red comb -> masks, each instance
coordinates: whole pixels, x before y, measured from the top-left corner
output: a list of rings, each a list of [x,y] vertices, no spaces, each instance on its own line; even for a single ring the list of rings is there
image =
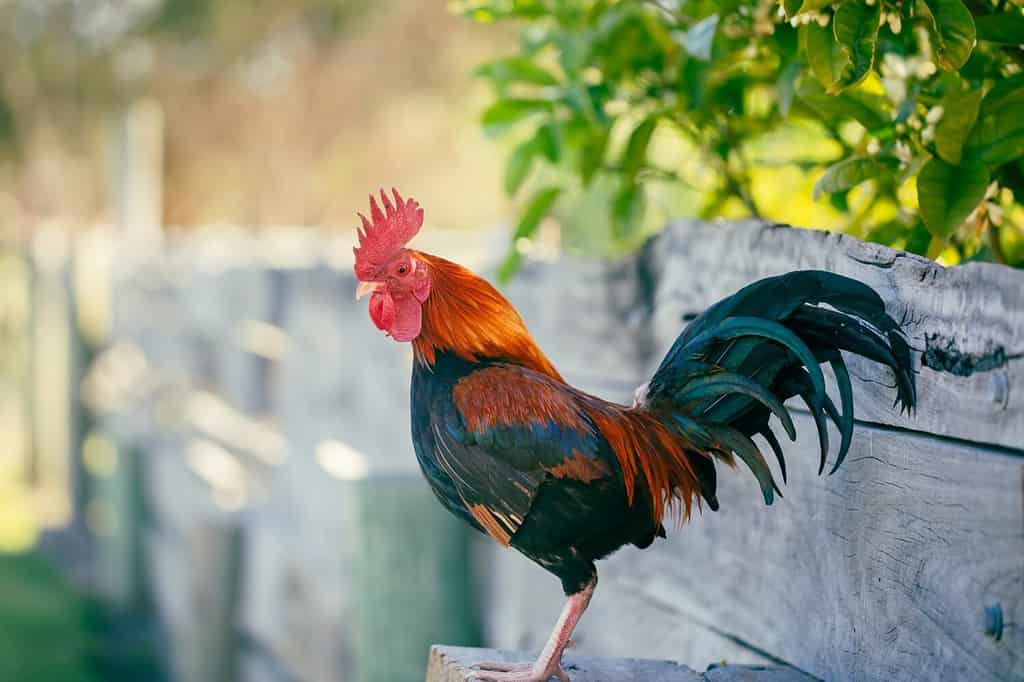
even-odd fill
[[[422,225],[424,214],[423,210],[413,198],[403,199],[396,189],[392,189],[393,201],[381,188],[380,195],[384,210],[382,211],[374,196],[370,195],[370,210],[372,222],[362,214],[358,214],[362,222],[362,228],[358,230],[359,245],[353,249],[355,256],[355,272],[358,278],[365,281],[371,280],[379,270],[415,236]]]

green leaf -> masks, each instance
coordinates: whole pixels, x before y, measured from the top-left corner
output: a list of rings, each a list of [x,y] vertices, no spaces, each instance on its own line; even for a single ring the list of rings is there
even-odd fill
[[[836,40],[833,31],[828,27],[821,27],[815,22],[802,25],[800,35],[806,57],[813,73],[827,91],[833,91],[849,60],[848,54]]]
[[[942,69],[950,71],[959,69],[965,64],[975,45],[976,33],[975,23],[970,12],[960,0],[918,0],[917,7],[920,15],[925,18],[934,43],[936,61]]]
[[[549,186],[534,193],[522,213],[514,234],[514,239],[529,238],[535,233],[541,221],[547,214],[556,200],[563,190],[557,186]]]
[[[1024,156],[1024,117],[1020,111],[1007,108],[992,114],[981,114],[964,147],[964,156],[995,166],[999,165]]]
[[[984,97],[982,104],[982,113],[992,113],[1007,106],[1019,106],[1024,105],[1024,73],[1019,73],[1009,77],[998,80]]]
[[[961,162],[962,149],[977,119],[982,97],[981,89],[960,93],[950,93],[942,100],[943,116],[936,126],[935,133],[935,142],[938,155],[944,160],[955,166]]]
[[[500,99],[495,102],[483,112],[481,119],[483,125],[490,128],[506,126],[515,123],[532,114],[551,111],[553,107],[551,101],[535,99],[509,99]]]
[[[552,163],[557,163],[561,160],[562,146],[562,132],[557,123],[553,122],[548,122],[540,127],[537,132],[534,139],[538,149],[543,154],[546,159]]]
[[[888,105],[883,97],[871,95],[857,91],[848,91],[833,95],[826,94],[819,83],[810,78],[801,78],[797,88],[797,99],[822,118],[833,123],[843,119],[854,119],[870,131],[880,130],[890,122],[884,108]]]
[[[543,17],[548,11],[539,0],[520,0],[485,2],[477,0],[464,0],[460,2],[456,0],[448,4],[451,10],[480,23],[491,23],[497,20],[515,17],[529,19]]]
[[[816,183],[813,190],[813,199],[817,200],[824,194],[830,194],[847,190],[867,180],[878,176],[890,170],[890,166],[878,158],[872,157],[856,157],[843,160],[830,166]]]
[[[474,75],[491,79],[497,83],[519,82],[543,86],[557,85],[558,79],[545,69],[524,57],[511,57],[494,60],[481,65],[474,71]]]
[[[783,0],[783,6],[789,19],[801,13],[818,10],[836,4],[837,0],[787,0]],[[844,0],[838,0],[840,3]]]
[[[978,40],[1010,45],[1024,45],[1024,15],[1017,8],[1007,12],[1002,12],[974,18]]]
[[[983,199],[989,183],[989,174],[985,166],[977,162],[967,162],[955,167],[937,158],[933,158],[924,165],[917,179],[918,195],[921,215],[930,233],[940,240],[948,239],[959,225],[964,221]]]
[[[641,224],[641,220],[646,204],[646,198],[643,186],[629,181],[616,194],[612,202],[612,218],[613,236],[619,240],[627,240]]]
[[[879,224],[870,229],[865,238],[866,241],[884,244],[885,245],[893,245],[898,239],[905,238],[909,231],[910,227],[898,220],[894,219]]]
[[[506,193],[510,196],[515,195],[529,174],[536,154],[538,150],[538,146],[533,138],[516,147],[509,156],[505,170],[504,180]]]
[[[629,139],[623,156],[622,165],[628,182],[632,182],[639,171],[645,164],[648,146],[658,121],[657,116],[653,115],[643,120],[632,132]]]
[[[609,129],[598,129],[593,132],[582,145],[580,156],[580,174],[584,186],[588,186],[596,173],[604,163],[604,158],[609,138]]]
[[[861,82],[869,73],[873,65],[879,27],[879,21],[881,2],[876,2],[870,6],[862,2],[852,2],[841,5],[835,12],[832,22],[834,38],[846,56],[846,61],[836,81],[836,88],[848,88]]]
[[[680,41],[688,54],[703,61],[710,61],[712,46],[717,27],[719,23],[719,14],[714,14],[699,21],[693,25],[681,36]]]
[[[845,190],[842,190],[829,194],[829,204],[838,211],[845,213],[849,213],[849,189]]]
[[[6,103],[2,93],[0,93],[0,148],[9,140],[13,140],[16,136],[15,121],[13,109]]]
[[[982,101],[977,121],[971,131],[964,146],[963,153],[965,157],[978,160],[990,165],[1000,165],[1024,155],[1024,82],[1024,74],[1017,74],[998,83],[988,92]]]
[[[498,274],[498,279],[500,283],[504,284],[508,282],[511,278],[519,269],[521,265],[522,257],[518,250],[513,246],[499,267]]]
[[[788,64],[782,72],[777,82],[776,87],[779,111],[784,118],[788,117],[795,94],[796,82],[801,72],[802,66],[800,62],[795,59]]]
[[[922,222],[918,222],[909,229],[906,239],[906,243],[903,248],[907,251],[919,255],[924,255],[932,238],[929,232]]]

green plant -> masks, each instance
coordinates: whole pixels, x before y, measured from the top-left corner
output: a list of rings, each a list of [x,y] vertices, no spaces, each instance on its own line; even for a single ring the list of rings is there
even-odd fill
[[[522,248],[550,210],[571,222],[575,210],[568,204],[600,183],[612,244],[627,248],[644,237],[650,195],[664,185],[691,193],[698,216],[747,215],[778,219],[764,198],[780,194],[799,204],[808,193],[781,169],[815,175],[814,200],[828,197],[836,226],[861,237],[952,262],[973,257],[1024,266],[1024,12],[1016,0],[684,0],[466,0],[452,3],[453,10],[482,23],[511,19],[523,23],[519,53],[478,67],[477,73],[494,84],[495,100],[481,115],[486,131],[513,139],[505,174],[505,190],[512,196],[530,190],[514,237]],[[506,276],[516,268],[520,253],[514,247],[503,271]],[[665,154],[673,145],[683,153]]]

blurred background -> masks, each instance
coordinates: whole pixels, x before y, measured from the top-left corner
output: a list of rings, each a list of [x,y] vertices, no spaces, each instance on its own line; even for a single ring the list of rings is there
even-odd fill
[[[383,341],[351,298],[352,225],[370,190],[394,185],[426,206],[428,225],[417,245],[508,280],[524,260],[551,260],[563,253],[610,257],[630,251],[673,217],[749,217],[836,230],[918,252],[948,264],[976,258],[1018,265],[1024,260],[1023,212],[1013,190],[1024,185],[1020,110],[993,110],[1010,142],[975,146],[989,167],[962,215],[920,216],[916,175],[929,151],[948,99],[1020,74],[1020,53],[983,47],[955,83],[933,66],[926,32],[899,28],[899,8],[883,18],[882,39],[895,57],[877,61],[836,105],[799,79],[816,64],[795,57],[799,25],[774,2],[733,3],[721,12],[715,2],[400,2],[396,0],[0,0],[0,604],[0,680],[420,680],[428,643],[477,644],[496,640],[479,617],[480,577],[490,567],[464,529],[443,513],[418,478],[407,435],[408,350]],[[513,281],[528,320],[545,312],[525,281]],[[625,380],[603,393],[629,399]],[[828,25],[827,6],[809,21]],[[1010,156],[984,156],[997,145]]]
[[[358,496],[341,490],[371,468],[359,451],[337,437],[362,414],[345,403],[369,384],[368,414],[403,413],[408,368],[396,345],[381,359],[388,381],[357,371],[345,355],[346,333],[383,348],[354,304],[349,282],[353,216],[376,187],[395,185],[430,207],[430,229],[474,231],[474,240],[455,240],[470,261],[504,249],[510,204],[500,193],[501,152],[478,126],[489,90],[470,70],[513,44],[512,30],[482,31],[438,2],[331,0],[309,2],[20,0],[0,3],[0,548],[0,680],[420,679],[430,641],[479,642],[480,635],[457,591],[435,597],[443,582],[466,583],[466,534],[443,517],[411,476],[373,494],[393,496],[395,513],[427,518],[400,541],[409,544],[434,526],[452,531],[454,547],[429,548],[451,563],[387,598],[412,609],[406,633],[381,633],[408,646],[380,645],[392,658],[357,670],[355,633],[384,628],[384,622],[355,625],[352,570],[387,571],[387,556],[345,557],[357,549],[353,534],[385,519],[358,519]],[[372,474],[414,471],[406,428],[385,427],[383,415],[360,432],[365,453],[384,451]],[[307,399],[294,395],[324,368],[335,376]],[[245,523],[265,528],[241,548],[238,528]],[[248,593],[252,613],[234,617],[244,584]],[[307,309],[280,310],[292,297],[308,300]],[[236,619],[248,622],[241,644],[233,636]],[[301,362],[282,363],[289,343]],[[306,414],[310,397],[321,406]],[[336,295],[347,308],[331,309]]]

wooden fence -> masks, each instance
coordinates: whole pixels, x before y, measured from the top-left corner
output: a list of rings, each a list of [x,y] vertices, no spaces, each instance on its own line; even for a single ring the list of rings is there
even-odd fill
[[[430,642],[538,650],[562,604],[558,582],[527,561],[475,537],[442,511],[419,478],[408,435],[409,348],[383,338],[353,298],[354,282],[344,250],[309,236],[192,238],[135,261],[127,253],[114,258],[112,335],[83,373],[82,393],[97,421],[71,450],[72,471],[86,471],[88,499],[77,505],[99,536],[99,585],[123,603],[153,607],[163,624],[175,673],[183,680],[422,680]],[[721,512],[705,514],[647,551],[624,550],[602,564],[600,588],[575,637],[580,654],[675,659],[702,671],[711,661],[787,663],[824,679],[1024,679],[1024,503],[1024,274],[988,264],[943,269],[922,259],[836,235],[758,223],[675,223],[637,255],[613,264],[572,260],[527,267],[508,292],[545,350],[572,383],[606,398],[629,402],[687,320],[751,280],[799,268],[822,268],[850,275],[875,287],[908,332],[918,368],[920,407],[908,418],[891,409],[891,376],[869,363],[850,361],[859,423],[846,465],[836,476],[817,478],[813,422],[801,413],[786,498],[765,509],[752,479],[742,472],[721,475]],[[433,249],[463,261],[450,242]]]
[[[567,325],[573,344],[601,344],[610,336],[626,343],[615,365],[630,368],[636,380],[649,375],[684,323],[716,300],[759,278],[801,268],[820,268],[852,276],[876,288],[908,333],[918,368],[920,406],[911,417],[892,409],[892,378],[887,369],[851,359],[858,424],[846,465],[832,478],[815,477],[816,440],[813,422],[805,413],[795,420],[799,434],[784,501],[765,509],[746,474],[720,476],[722,511],[698,517],[687,527],[644,552],[622,551],[602,566],[602,584],[577,634],[581,649],[594,654],[676,659],[698,668],[719,657],[741,662],[784,661],[823,679],[958,679],[987,680],[1024,679],[1024,633],[1019,627],[1024,607],[1024,274],[996,266],[973,264],[945,269],[923,259],[839,235],[749,223],[705,224],[675,224],[632,262],[616,267],[641,286],[631,290],[613,277],[604,295],[623,324],[600,333]],[[494,560],[499,573],[492,590],[493,640],[510,647],[537,648],[557,613],[557,587],[527,563]],[[590,361],[587,350],[571,346],[554,358],[575,368],[609,366]]]

